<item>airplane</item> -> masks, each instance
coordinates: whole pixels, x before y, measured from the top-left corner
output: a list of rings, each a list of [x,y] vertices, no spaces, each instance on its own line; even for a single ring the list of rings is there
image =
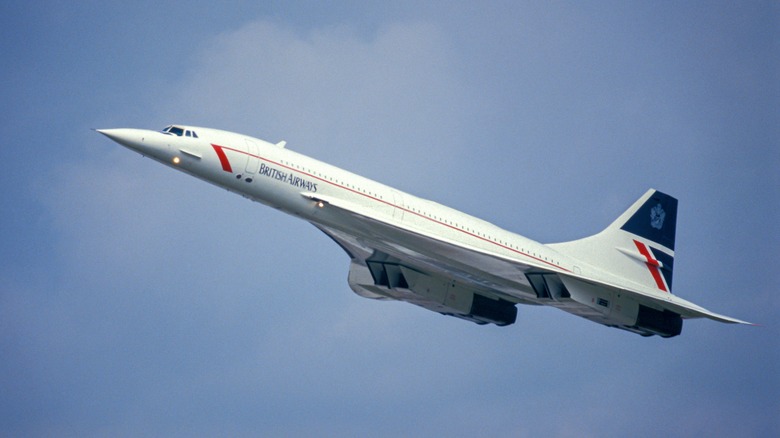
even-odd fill
[[[482,324],[510,325],[516,322],[518,304],[551,306],[597,323],[646,336],[674,337],[681,333],[684,319],[706,318],[725,323],[751,324],[741,320],[715,313],[672,294],[677,206],[677,199],[654,189],[649,190],[599,234],[570,242],[542,244],[446,206],[414,196],[287,149],[285,141],[272,143],[245,135],[203,127],[171,125],[160,131],[128,128],[95,130],[117,143],[154,160],[245,197],[306,220],[330,237],[349,257],[348,285],[356,294],[370,299],[403,301],[443,314]]]

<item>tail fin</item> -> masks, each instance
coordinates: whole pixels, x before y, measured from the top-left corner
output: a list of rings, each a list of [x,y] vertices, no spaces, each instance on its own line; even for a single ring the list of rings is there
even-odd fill
[[[677,208],[678,200],[657,190],[650,189],[608,227],[598,234],[580,240],[549,245],[558,250],[581,260],[586,264],[612,272],[629,281],[665,292],[671,293],[675,242]]]
[[[620,217],[610,228],[623,222],[625,216],[629,216],[619,228],[661,246],[668,251],[674,252],[676,227],[677,199],[658,191],[651,189]]]

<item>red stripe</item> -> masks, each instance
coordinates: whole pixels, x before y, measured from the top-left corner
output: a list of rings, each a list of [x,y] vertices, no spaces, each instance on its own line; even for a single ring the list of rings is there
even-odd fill
[[[222,168],[224,171],[232,173],[232,168],[228,159],[223,149],[223,146],[212,144],[212,148],[213,147],[220,161]]]
[[[653,258],[648,249],[644,244],[636,240],[634,240],[636,246],[639,251],[646,259],[646,263],[659,289],[665,292],[669,292],[666,287],[662,276],[659,270],[660,265],[658,261]]]

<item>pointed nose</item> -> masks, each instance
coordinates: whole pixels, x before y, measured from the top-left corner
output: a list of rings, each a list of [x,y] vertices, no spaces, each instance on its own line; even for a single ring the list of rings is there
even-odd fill
[[[171,137],[159,132],[141,129],[120,128],[118,129],[96,129],[96,131],[104,135],[117,143],[146,156],[167,162],[172,158],[171,149],[169,144]]]
[[[145,130],[121,128],[119,129],[96,129],[96,132],[100,133],[112,140],[124,146],[138,150],[143,144],[145,140],[145,135],[144,137]]]

